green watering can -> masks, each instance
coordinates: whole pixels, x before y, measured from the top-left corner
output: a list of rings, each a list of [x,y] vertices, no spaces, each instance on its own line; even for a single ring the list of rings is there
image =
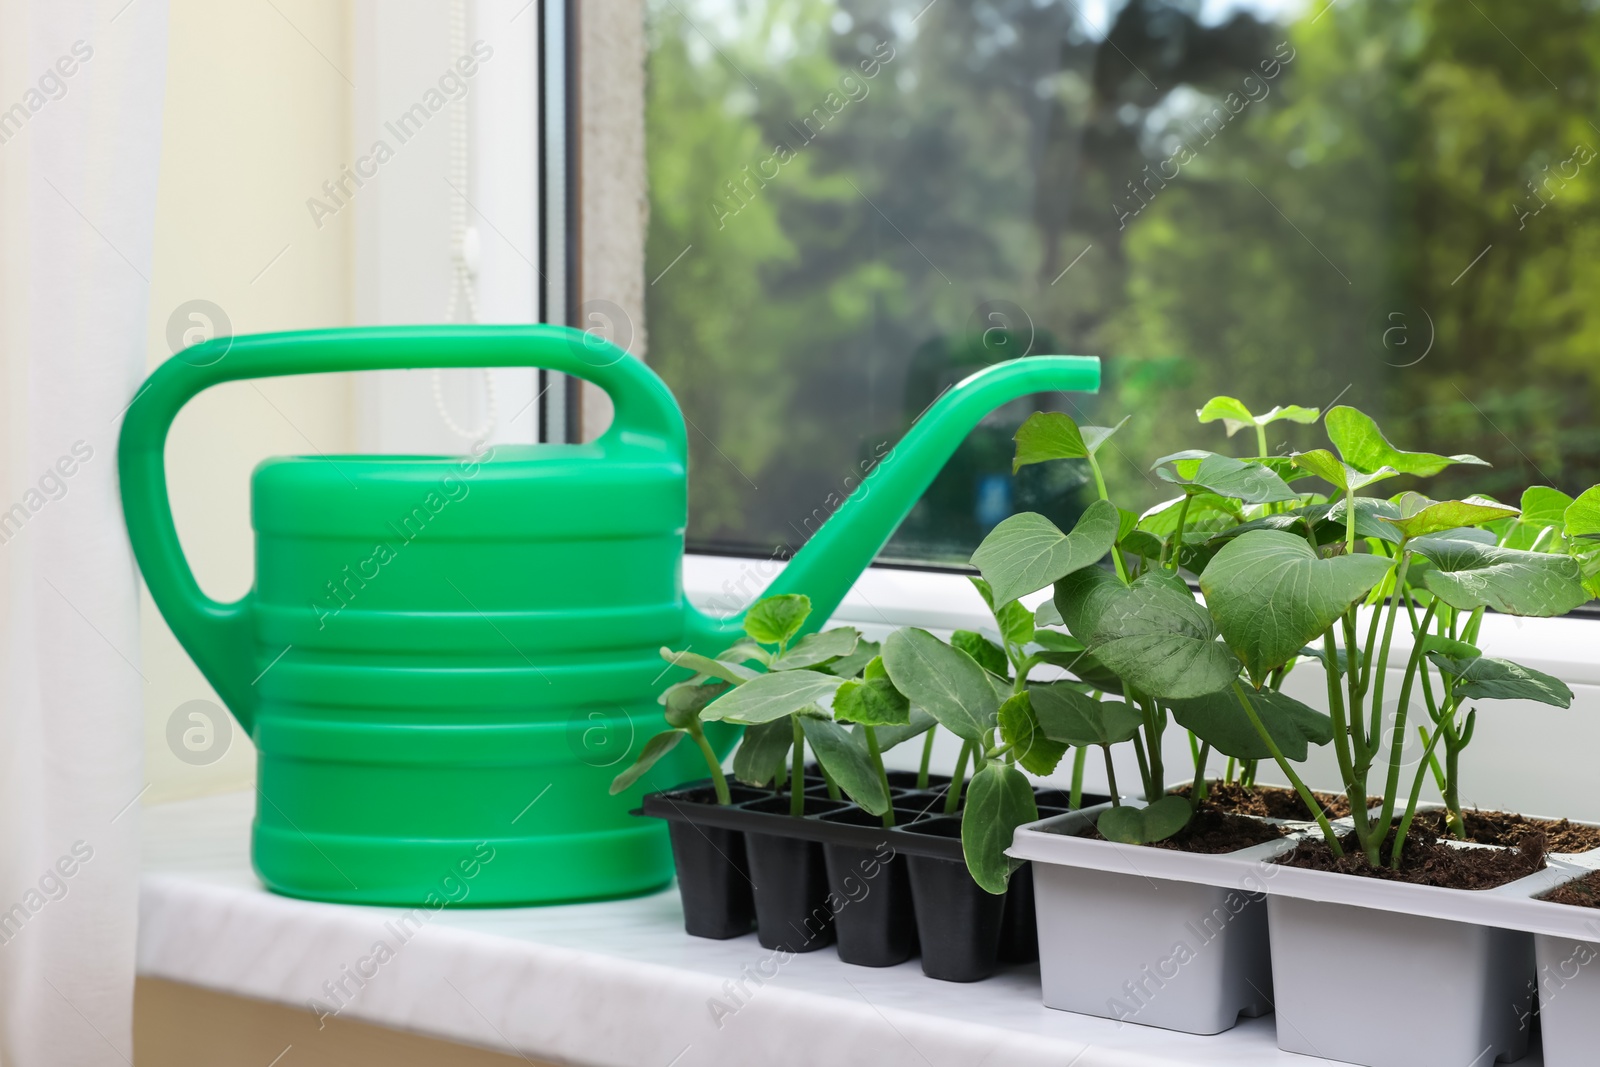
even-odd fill
[[[734,642],[740,621],[706,617],[686,602],[681,578],[687,507],[685,423],[671,392],[647,366],[602,340],[565,327],[539,326],[362,328],[219,338],[174,357],[152,374],[125,415],[118,467],[130,542],[154,599],[174,633],[259,749],[252,857],[258,875],[275,892],[318,900],[384,905],[507,905],[602,899],[640,893],[668,884],[673,868],[665,827],[630,815],[642,792],[704,775],[698,751],[680,745],[635,789],[609,797],[609,781],[663,724],[656,695],[688,672],[663,667],[661,646],[715,653]],[[533,366],[580,377],[607,391],[616,408],[612,426],[593,443],[483,446],[469,456],[323,455],[266,459],[252,474],[252,517],[257,539],[255,588],[233,604],[214,602],[201,591],[181,551],[166,490],[163,450],[170,423],[191,397],[220,382],[281,375],[386,369]],[[993,408],[1031,393],[1099,388],[1097,358],[1038,356],[994,365],[945,392],[785,568],[770,591],[808,593],[815,625],[824,622],[968,432]],[[727,729],[715,739],[724,755],[736,736]]]

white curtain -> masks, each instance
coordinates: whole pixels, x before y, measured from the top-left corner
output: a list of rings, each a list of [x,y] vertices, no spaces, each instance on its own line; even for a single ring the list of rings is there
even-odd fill
[[[116,443],[122,410],[143,378],[166,50],[166,0],[0,0],[0,1066],[73,1067],[131,1064],[143,729],[135,574],[117,496]]]

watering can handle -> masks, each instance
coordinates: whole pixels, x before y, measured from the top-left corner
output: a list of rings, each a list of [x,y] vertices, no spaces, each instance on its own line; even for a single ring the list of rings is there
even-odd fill
[[[580,377],[607,391],[616,407],[613,422],[598,443],[625,442],[685,461],[687,450],[683,417],[667,386],[647,366],[597,336],[561,326],[384,327],[220,337],[174,356],[149,376],[128,409],[120,437],[118,462],[124,511],[132,548],[154,599],[174,633],[247,732],[252,732],[258,677],[268,665],[256,663],[252,593],[230,604],[212,600],[201,590],[183,554],[174,525],[164,469],[164,447],[169,428],[181,408],[202,390],[227,381],[298,374],[369,370],[462,367],[538,367]]]

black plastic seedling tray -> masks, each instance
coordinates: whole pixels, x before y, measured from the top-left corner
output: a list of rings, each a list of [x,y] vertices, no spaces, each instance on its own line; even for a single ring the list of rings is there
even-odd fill
[[[896,826],[889,827],[851,802],[828,799],[824,783],[807,779],[804,817],[791,816],[789,793],[730,786],[732,804],[718,805],[709,779],[644,796],[640,814],[669,822],[687,932],[715,939],[742,936],[754,925],[761,945],[776,950],[807,953],[836,942],[842,961],[867,966],[892,966],[920,953],[924,974],[949,981],[974,981],[989,976],[999,962],[1025,962],[1038,959],[1031,874],[1026,865],[1014,874],[1007,894],[991,895],[977,886],[966,870],[960,838],[960,816],[944,814],[948,777],[930,776],[927,789],[916,789],[915,775],[898,771],[890,779]],[[1041,818],[1067,810],[1068,796],[1058,789],[1036,788]],[[1108,802],[1108,797],[1085,795],[1082,807]]]

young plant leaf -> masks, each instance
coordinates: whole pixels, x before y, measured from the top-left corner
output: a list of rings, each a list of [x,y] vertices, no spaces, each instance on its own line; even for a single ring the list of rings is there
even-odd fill
[[[1362,472],[1372,473],[1387,467],[1398,473],[1426,477],[1434,475],[1453,464],[1490,465],[1485,461],[1470,454],[1447,456],[1424,452],[1410,452],[1397,449],[1389,443],[1371,418],[1353,407],[1340,405],[1329,410],[1324,421],[1329,440],[1334,444],[1345,463]]]
[[[909,717],[909,724],[902,726],[882,726],[874,728],[881,752],[886,752],[900,744],[917,737],[937,725],[936,720],[925,711],[917,707],[911,707]]]
[[[686,651],[676,652],[663,646],[660,650],[661,657],[670,664],[687,668],[702,676],[720,679],[739,685],[760,675],[757,671],[740,665]]]
[[[1216,396],[1207,401],[1196,413],[1198,422],[1203,424],[1219,420],[1223,421],[1227,436],[1233,437],[1238,431],[1255,426],[1255,417],[1241,401],[1229,396]]]
[[[823,768],[839,787],[862,808],[873,815],[881,815],[888,810],[890,798],[866,750],[865,745],[839,724],[829,719],[802,716],[800,720],[804,736]]]
[[[1507,614],[1546,617],[1562,615],[1589,599],[1578,563],[1568,556],[1509,549],[1451,537],[1425,536],[1410,543],[1411,550],[1433,563],[1423,574],[1423,586],[1450,606],[1464,611],[1486,606]]]
[[[1474,496],[1461,500],[1430,502],[1409,515],[1405,514],[1405,503],[1401,504],[1403,518],[1384,520],[1393,524],[1406,540],[1463,527],[1479,526],[1492,521],[1515,517],[1518,510],[1481,497]],[[1417,494],[1406,494],[1411,498]]]
[[[1097,700],[1058,682],[1030,687],[1030,705],[1040,732],[1049,740],[1076,747],[1117,744],[1132,739],[1143,724],[1143,716],[1125,702]]]
[[[1065,625],[1052,597],[1043,602],[1035,612],[1034,617],[1036,629],[1051,626]]]
[[[1050,585],[1059,578],[1098,562],[1112,549],[1120,525],[1116,507],[1105,500],[1096,500],[1080,515],[1070,534],[1064,534],[1046,517],[1029,512],[1011,516],[995,527],[984,539],[971,558],[991,587],[995,604],[1003,604]]]
[[[1563,514],[1563,525],[1566,536],[1573,538],[1592,538],[1600,535],[1600,485],[1586,490],[1567,507]]]
[[[1156,461],[1152,467],[1163,480],[1186,487],[1186,491],[1196,492],[1206,490],[1223,497],[1236,499],[1252,504],[1258,504],[1298,499],[1299,495],[1285,482],[1265,466],[1209,452],[1191,450],[1170,455]]]
[[[614,796],[628,789],[642,777],[663,757],[669,752],[687,735],[686,731],[679,729],[672,729],[658,734],[650,738],[633,764],[615,777],[609,789],[610,795]]]
[[[963,851],[968,869],[976,883],[987,892],[997,895],[1005,892],[1010,874],[1022,863],[1004,854],[1012,842],[1015,828],[1039,818],[1034,795],[1025,776],[1013,766],[992,760],[984,764],[969,783],[961,827]]]
[[[765,667],[771,663],[772,653],[754,641],[742,638],[739,642],[718,654],[715,658],[725,662],[743,665],[752,660],[760,663]]]
[[[1057,601],[1075,636],[1084,640],[1094,658],[1130,686],[1152,696],[1177,698],[1202,695],[1230,684],[1238,674],[1239,664],[1232,651],[1216,640],[1217,630],[1211,616],[1197,603],[1185,584],[1167,571],[1147,572],[1126,588],[1117,583],[1094,592],[1086,606],[1078,608],[1076,628],[1066,606]]]
[[[703,683],[685,682],[671,687],[663,693],[661,700],[665,707],[665,718],[670,726],[682,728],[698,718],[703,709],[725,692],[730,687],[725,683]]]
[[[1518,699],[1534,701],[1562,708],[1570,708],[1574,695],[1567,685],[1555,677],[1510,661],[1481,656],[1458,658],[1442,652],[1430,651],[1427,657],[1440,671],[1457,679],[1455,690],[1463,699]]]
[[[757,787],[764,787],[772,783],[788,761],[793,742],[792,726],[787,717],[747,728],[734,755],[732,772],[738,781]]]
[[[802,638],[771,662],[771,670],[789,670],[816,666],[853,653],[860,639],[860,633],[851,627],[840,627],[823,632],[810,634]]]
[[[1168,702],[1175,721],[1226,756],[1255,760],[1272,759],[1272,753],[1241,708],[1236,691],[1231,687],[1200,698]],[[1299,762],[1308,758],[1308,744],[1324,745],[1333,739],[1333,725],[1329,716],[1281,693],[1243,687],[1253,709],[1282,753],[1292,761]]]
[[[1541,486],[1534,486],[1524,490],[1520,501],[1521,521],[1529,525],[1541,527],[1547,526],[1564,527],[1567,509],[1574,503],[1573,498],[1553,488]],[[1600,511],[1600,501],[1597,501],[1597,511]]]
[[[1270,672],[1286,663],[1311,641],[1319,637],[1352,604],[1364,596],[1391,568],[1387,558],[1365,555],[1343,555],[1321,560],[1303,539],[1284,532],[1262,530],[1241,535],[1220,551],[1201,575],[1200,584],[1211,614],[1229,647],[1242,660],[1253,683],[1259,686]]]
[[[1010,663],[1004,651],[990,639],[973,631],[957,630],[952,633],[950,644],[954,647],[965,652],[991,673],[1004,677],[1010,677]]]
[[[890,680],[913,704],[926,710],[942,725],[964,740],[980,742],[995,724],[999,701],[988,672],[968,654],[948,645],[921,629],[904,628],[894,632],[884,643],[883,658]]]
[[[1254,426],[1265,426],[1280,420],[1287,420],[1302,424],[1313,424],[1320,416],[1320,409],[1303,407],[1298,405],[1276,406],[1263,415],[1255,416],[1237,399],[1225,396],[1217,396],[1208,401],[1196,414],[1199,422],[1203,424],[1221,419],[1230,438],[1240,430]]]
[[[1296,454],[1291,457],[1296,466],[1305,470],[1351,495],[1366,486],[1403,473],[1391,466],[1383,465],[1369,472],[1362,471],[1342,461],[1332,453],[1324,448]]]
[[[1032,641],[1035,628],[1033,613],[1018,601],[1014,600],[1005,604],[995,614],[997,624],[1004,639],[1013,645],[1022,646]]]
[[[1066,744],[1048,739],[1040,729],[1027,692],[1010,696],[1001,706],[997,713],[1002,741],[1011,744],[1017,762],[1028,772],[1042,776],[1053,773],[1068,748]]]
[[[1184,496],[1179,496],[1153,506],[1139,517],[1137,529],[1164,540],[1174,533],[1177,527],[1177,518]],[[1205,515],[1222,515],[1236,522],[1242,520],[1240,505],[1233,500],[1208,491],[1189,495],[1189,507],[1185,517],[1186,524],[1192,524]]]
[[[702,714],[702,719],[709,721],[726,721],[749,725],[774,721],[829,699],[845,681],[833,675],[807,670],[797,670],[763,674],[745,682],[711,703]]]
[[[1023,466],[1056,459],[1086,458],[1096,452],[1100,446],[1126,422],[1126,417],[1114,427],[1080,426],[1070,417],[1060,412],[1035,412],[1024,422],[1015,435],[1016,451],[1013,466],[1013,474]]]
[[[835,718],[842,722],[852,722],[875,726],[904,726],[910,724],[910,704],[906,697],[893,687],[880,656],[866,666],[862,679],[846,681],[835,695],[833,707]]]
[[[1088,425],[1080,427],[1083,440],[1090,454],[1096,454],[1102,445],[1128,422],[1131,416],[1126,416],[1114,425],[1109,427]]]
[[[1101,814],[1096,825],[1102,837],[1110,841],[1128,844],[1147,844],[1167,839],[1182,830],[1188,823],[1192,815],[1192,809],[1188,800],[1177,796],[1165,796],[1142,808],[1125,805],[1108,809]]]
[[[858,676],[869,662],[878,656],[882,647],[878,642],[859,640],[853,652],[825,664],[828,672],[843,678],[852,678]]]
[[[783,594],[764,598],[750,607],[743,624],[744,631],[753,639],[764,644],[777,644],[789,641],[800,631],[811,612],[810,598],[801,594]]]

